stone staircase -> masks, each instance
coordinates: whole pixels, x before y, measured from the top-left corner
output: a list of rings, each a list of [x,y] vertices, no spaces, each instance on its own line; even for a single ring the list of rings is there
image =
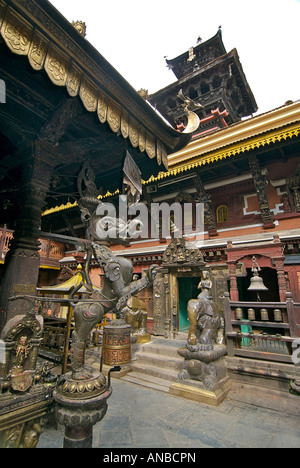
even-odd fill
[[[178,373],[182,369],[183,359],[177,354],[177,349],[185,346],[187,342],[187,334],[181,333],[177,335],[175,340],[168,340],[161,337],[152,336],[150,343],[143,344],[136,354],[136,360],[131,362],[131,367],[132,371],[126,374],[122,379],[123,380],[140,386],[149,388],[168,393],[171,385],[176,381]]]

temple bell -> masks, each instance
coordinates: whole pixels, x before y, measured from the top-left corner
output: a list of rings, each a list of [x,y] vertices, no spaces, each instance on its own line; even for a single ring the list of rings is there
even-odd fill
[[[248,291],[256,291],[257,293],[257,299],[260,303],[260,299],[259,292],[262,291],[268,291],[268,288],[264,285],[263,280],[259,275],[260,268],[257,263],[255,257],[253,257],[252,262],[253,260],[253,265],[252,269],[253,275],[251,279],[250,285],[248,289]]]

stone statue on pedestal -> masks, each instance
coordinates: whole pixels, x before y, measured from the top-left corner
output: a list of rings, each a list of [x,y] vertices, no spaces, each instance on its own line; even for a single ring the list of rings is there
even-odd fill
[[[178,373],[178,383],[171,386],[171,392],[175,394],[180,394],[184,393],[187,397],[212,404],[218,404],[224,399],[230,388],[230,385],[225,357],[227,353],[227,349],[224,343],[224,320],[217,306],[210,295],[212,284],[210,280],[208,272],[203,272],[203,279],[199,285],[201,292],[196,300],[190,300],[188,304],[188,313],[190,324],[187,346],[178,350],[178,354],[185,359],[182,370]]]

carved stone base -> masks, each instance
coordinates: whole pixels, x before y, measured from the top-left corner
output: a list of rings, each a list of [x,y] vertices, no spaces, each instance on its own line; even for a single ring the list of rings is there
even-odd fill
[[[207,350],[203,345],[187,345],[186,348],[182,348],[177,351],[179,355],[185,358],[182,369],[178,375],[178,379],[177,383],[172,385],[170,389],[171,393],[180,396],[213,405],[218,405],[223,401],[231,388],[231,384],[227,370],[227,365],[225,357],[227,350],[224,345],[216,345],[211,349]]]
[[[229,378],[225,378],[224,380],[218,383],[218,388],[211,390],[207,389],[201,382],[191,381],[193,380],[187,380],[182,383],[177,382],[171,385],[169,392],[172,395],[177,396],[207,404],[214,406],[217,406],[224,401],[229,392],[231,388],[231,382]]]
[[[295,394],[296,395],[300,396],[300,380],[295,380],[290,382],[290,389],[291,393]]]
[[[107,400],[110,396],[112,392],[111,387],[106,387],[106,380],[103,374],[94,371],[91,379],[81,381],[72,379],[72,374],[66,374],[65,378],[65,382],[58,386],[53,396],[56,403],[56,413],[59,424],[65,425],[64,448],[92,448],[93,432],[93,426],[104,418],[107,411]]]

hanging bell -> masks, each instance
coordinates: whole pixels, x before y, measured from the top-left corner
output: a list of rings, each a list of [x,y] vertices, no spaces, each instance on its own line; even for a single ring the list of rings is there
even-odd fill
[[[235,312],[236,320],[242,320],[243,318],[243,312],[241,308],[237,308]]]
[[[274,312],[274,320],[277,322],[281,322],[282,320],[282,313],[280,309],[275,309]]]
[[[248,320],[254,321],[256,317],[255,316],[255,310],[251,308],[249,308],[248,311]]]
[[[267,309],[261,309],[261,320],[264,321],[269,321],[269,317]]]
[[[254,269],[253,277],[251,279],[250,287],[247,289],[250,291],[268,291],[268,288],[264,285],[263,280],[259,275],[257,269]]]

